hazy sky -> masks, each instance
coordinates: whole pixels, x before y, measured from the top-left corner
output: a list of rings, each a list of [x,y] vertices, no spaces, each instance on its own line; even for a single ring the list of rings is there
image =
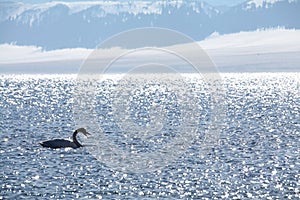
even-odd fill
[[[212,5],[235,5],[245,1],[247,0],[203,0],[211,4]],[[52,0],[20,0],[20,2],[29,3],[38,3],[45,2],[49,2]],[[70,2],[75,1],[94,1],[92,0],[56,0],[59,1],[66,1]],[[121,1],[128,1],[126,0],[118,0]],[[14,0],[17,1],[19,0]]]

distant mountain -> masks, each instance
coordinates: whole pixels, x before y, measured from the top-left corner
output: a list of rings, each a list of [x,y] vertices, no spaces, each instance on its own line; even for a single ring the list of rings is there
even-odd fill
[[[196,40],[201,40],[208,36],[213,32],[226,33],[254,30],[261,28],[267,28],[279,26],[289,28],[300,28],[300,4],[298,0],[250,0],[237,6],[231,7],[214,7],[204,2],[194,1],[178,1],[132,1],[70,2],[54,2],[39,4],[29,4],[10,2],[4,2],[0,3],[0,43],[14,43],[20,45],[34,45],[41,46],[45,49],[51,49],[81,47],[93,48],[100,42],[114,34],[133,28],[146,27],[152,26],[170,28],[184,33]]]
[[[222,34],[229,33],[244,31],[249,31],[266,28],[280,27],[284,27],[290,29],[300,29],[300,21],[296,19],[300,19],[300,2],[297,0],[250,0],[246,2],[236,6],[232,8],[213,19],[214,25],[215,23],[216,31]]]

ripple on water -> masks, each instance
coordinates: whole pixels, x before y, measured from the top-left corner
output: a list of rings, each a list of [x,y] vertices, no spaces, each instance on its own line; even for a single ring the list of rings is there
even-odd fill
[[[47,199],[51,198],[56,199],[92,198],[97,199],[122,199],[126,198],[139,199],[143,198],[190,199],[218,199],[222,198],[235,199],[251,198],[260,199],[271,199],[278,198],[299,199],[300,172],[300,109],[299,74],[286,73],[274,74],[222,74],[226,90],[227,118],[218,144],[207,155],[199,152],[201,141],[196,141],[183,157],[162,169],[152,173],[137,174],[113,170],[97,160],[84,149],[62,149],[54,150],[40,147],[37,142],[51,138],[60,138],[69,137],[75,126],[72,115],[73,91],[75,76],[71,75],[15,76],[0,76],[0,125],[1,129],[0,148],[0,197],[6,199],[36,198]],[[104,88],[97,98],[108,107],[99,108],[98,115],[108,116],[109,100],[109,91]],[[193,78],[191,82],[194,92],[205,99],[205,93],[200,93],[201,87]],[[138,116],[147,117],[146,110],[147,104],[139,105]],[[174,114],[173,123],[180,121],[180,115],[174,110],[169,110]],[[113,132],[110,121],[104,119],[105,125]],[[114,134],[111,139],[118,141],[120,135]],[[165,144],[172,136],[170,132],[168,137],[164,137]],[[136,97],[146,96],[142,91]],[[113,80],[108,83],[113,86]]]

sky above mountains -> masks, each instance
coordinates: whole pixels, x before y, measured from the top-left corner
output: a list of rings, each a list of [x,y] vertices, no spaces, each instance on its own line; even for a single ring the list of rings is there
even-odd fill
[[[229,6],[236,5],[245,1],[246,0],[203,0],[206,2],[214,6],[218,6],[223,5]],[[21,0],[23,1],[19,1],[17,2],[30,3],[35,3],[50,2],[54,0]],[[73,2],[84,1],[94,1],[92,0],[56,0],[59,1]],[[127,0],[118,0],[121,1],[129,1]],[[152,1],[154,0],[150,0]]]

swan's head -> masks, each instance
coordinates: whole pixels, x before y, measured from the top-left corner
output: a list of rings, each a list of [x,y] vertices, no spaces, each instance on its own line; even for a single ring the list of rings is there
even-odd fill
[[[87,132],[85,128],[79,128],[78,127],[77,132],[80,132],[84,134],[85,136],[90,135],[91,135],[91,134]]]

